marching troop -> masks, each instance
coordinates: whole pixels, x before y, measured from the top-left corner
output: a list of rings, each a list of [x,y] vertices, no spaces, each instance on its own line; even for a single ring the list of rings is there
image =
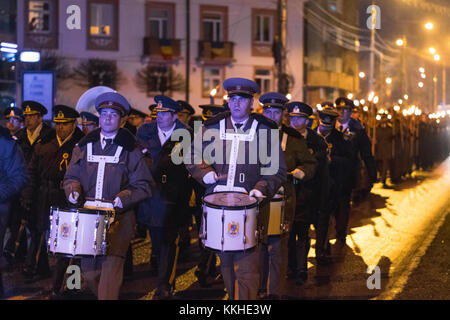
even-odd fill
[[[0,127],[0,236],[0,271],[8,264],[23,266],[22,273],[27,282],[52,277],[51,297],[59,297],[65,290],[64,276],[69,265],[80,265],[86,286],[99,299],[118,299],[123,279],[132,269],[132,239],[149,234],[151,241],[151,273],[157,278],[154,298],[169,299],[174,293],[177,261],[186,257],[191,241],[192,227],[196,228],[201,254],[194,274],[203,288],[220,274],[230,300],[278,299],[283,295],[284,281],[290,281],[301,287],[308,279],[308,257],[311,245],[310,234],[315,236],[315,260],[318,265],[334,264],[331,246],[345,247],[352,204],[364,199],[378,180],[387,189],[417,169],[429,169],[449,155],[448,123],[439,123],[424,116],[407,118],[382,116],[377,125],[369,128],[352,100],[342,97],[333,102],[323,102],[317,112],[304,102],[290,101],[277,91],[261,94],[258,85],[250,79],[230,78],[223,82],[229,100],[223,105],[201,105],[201,116],[195,116],[194,108],[185,101],[175,101],[165,95],[156,96],[147,114],[132,108],[124,96],[108,87],[93,87],[81,96],[76,107],[57,105],[52,108],[52,126],[42,120],[48,109],[37,101],[23,101],[21,108],[12,107],[5,110],[6,127]],[[49,256],[55,257],[56,264],[49,265]],[[0,272],[0,296],[3,289]]]

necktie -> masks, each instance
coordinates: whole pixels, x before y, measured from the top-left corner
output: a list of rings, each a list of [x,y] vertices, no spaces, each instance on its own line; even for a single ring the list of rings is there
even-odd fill
[[[112,144],[112,140],[114,139],[108,138],[104,138],[105,148],[111,145]]]
[[[238,131],[242,126],[244,124],[240,123],[235,123],[235,126]]]

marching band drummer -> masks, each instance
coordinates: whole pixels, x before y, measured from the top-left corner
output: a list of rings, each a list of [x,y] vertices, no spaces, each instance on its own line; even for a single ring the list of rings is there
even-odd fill
[[[271,92],[261,96],[259,100],[263,105],[263,115],[277,123],[280,130],[281,147],[284,152],[289,180],[283,185],[285,202],[284,213],[284,220],[280,224],[287,225],[289,230],[293,221],[295,212],[295,191],[294,180],[300,181],[306,181],[310,179],[314,176],[316,170],[317,162],[314,156],[309,152],[305,138],[293,128],[285,126],[282,122],[283,118],[283,112],[286,107],[288,100],[284,95],[276,92]],[[285,262],[287,256],[285,239],[287,239],[285,235],[272,235],[268,237],[268,243],[262,245],[260,258],[261,270],[260,280],[259,297],[279,298],[280,294],[280,283],[284,278]],[[268,287],[267,283],[270,278],[270,283]]]
[[[220,130],[229,133],[234,132],[243,138],[248,134],[258,136],[258,149],[265,148],[273,155],[269,164],[264,164],[260,155],[254,165],[248,161],[241,161],[244,154],[248,159],[252,142],[238,140],[241,145],[240,150],[246,152],[242,155],[230,153],[232,159],[218,159],[212,162],[202,157],[205,148],[210,148],[212,144],[220,148],[223,147],[223,155],[227,155],[227,135],[221,135],[218,142],[214,137],[211,141],[203,141],[201,150],[195,149],[196,145],[193,142],[193,149],[194,161],[186,166],[195,179],[206,186],[206,194],[225,190],[232,191],[247,191],[251,197],[270,200],[286,180],[286,166],[283,153],[278,139],[272,146],[271,129],[278,133],[278,128],[276,123],[259,114],[251,113],[253,102],[253,94],[260,92],[257,84],[251,80],[240,78],[230,78],[224,81],[223,86],[228,93],[230,110],[206,121],[201,129],[203,134],[210,129]],[[256,299],[257,295],[259,279],[259,257],[258,246],[244,251],[219,252],[222,274],[229,299]],[[258,217],[258,224],[263,233],[267,230],[268,220],[268,201],[262,201]],[[267,139],[261,139],[263,129],[267,134]],[[266,168],[270,168],[271,172],[264,172]],[[194,160],[201,159],[201,164]],[[234,162],[238,157],[240,161]],[[260,154],[255,149],[256,155]]]
[[[83,199],[94,198],[97,192],[101,193],[100,200],[95,201],[100,203],[104,200],[113,202],[115,213],[114,221],[110,226],[107,232],[107,256],[91,258],[82,258],[82,268],[90,288],[101,300],[110,299],[118,299],[123,277],[123,269],[126,252],[134,234],[135,222],[135,216],[132,208],[140,201],[150,196],[150,185],[152,178],[144,161],[142,153],[136,146],[136,138],[127,130],[121,128],[130,107],[126,99],[121,95],[115,92],[106,92],[96,98],[95,107],[99,114],[100,128],[92,132],[82,139],[74,149],[71,160],[64,179],[64,190],[69,201],[74,204],[80,205],[84,203]],[[95,160],[95,156],[115,156],[118,152],[119,156],[118,162],[105,163],[104,176],[97,181],[97,171],[101,160]],[[89,160],[87,156],[91,149],[92,154]]]

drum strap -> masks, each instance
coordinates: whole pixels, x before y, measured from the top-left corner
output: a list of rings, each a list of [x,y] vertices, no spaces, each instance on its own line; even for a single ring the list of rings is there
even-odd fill
[[[98,163],[96,187],[95,199],[103,199],[103,187],[105,168],[106,163],[118,163],[123,147],[118,145],[116,152],[114,156],[93,155],[92,150],[92,143],[87,143],[87,162],[93,162]],[[99,207],[104,207],[105,203],[96,200],[95,203],[89,203],[90,206]],[[107,204],[107,208],[111,206],[111,204]]]
[[[281,146],[283,153],[286,149],[287,140],[288,136],[287,133],[283,133]]]
[[[231,140],[232,142],[229,164],[226,187],[222,186],[216,186],[219,187],[216,191],[234,191],[240,191],[243,189],[239,187],[234,187],[234,183],[235,179],[237,163],[239,149],[239,145],[240,141],[253,141],[255,136],[257,125],[258,127],[258,121],[254,120],[248,134],[230,133],[226,133],[225,128],[225,119],[220,120],[220,138],[223,140]]]

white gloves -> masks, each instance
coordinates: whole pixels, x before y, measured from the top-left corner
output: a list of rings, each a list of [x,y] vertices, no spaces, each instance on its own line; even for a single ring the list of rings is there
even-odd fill
[[[305,175],[305,173],[301,170],[297,168],[291,172],[292,175],[299,180],[303,179]]]
[[[218,178],[217,173],[213,171],[209,171],[203,178],[203,182],[206,184],[213,184],[217,182]]]
[[[75,204],[76,204],[79,197],[79,193],[77,192],[72,192],[71,194],[70,192],[68,199],[70,203]]]
[[[118,197],[117,196],[114,200],[113,205],[114,207],[123,208],[123,205],[120,198]]]
[[[265,198],[265,197],[262,193],[262,192],[256,189],[252,189],[249,194],[250,197],[261,198]]]

